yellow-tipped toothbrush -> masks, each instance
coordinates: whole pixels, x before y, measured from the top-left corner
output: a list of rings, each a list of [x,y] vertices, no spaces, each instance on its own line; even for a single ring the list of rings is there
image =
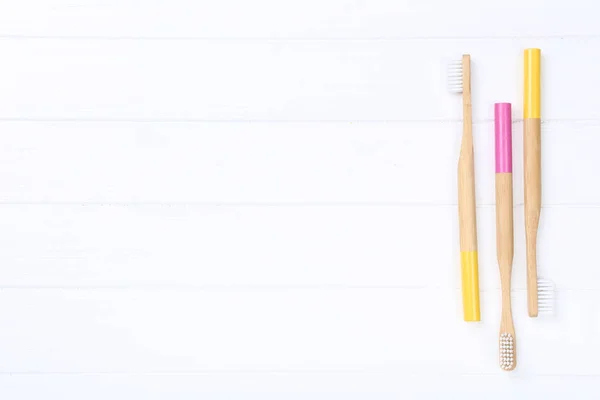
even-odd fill
[[[525,195],[524,202],[526,243],[528,313],[530,317],[537,317],[539,311],[553,312],[554,288],[553,282],[537,278],[537,236],[541,210],[541,78],[541,49],[531,48],[524,51],[524,131],[523,135],[524,141],[524,191]]]
[[[458,165],[458,198],[461,264],[461,271],[463,306],[463,316],[465,321],[480,321],[480,313],[478,263],[476,217],[474,165],[472,123],[470,55],[463,55],[461,60],[453,62],[448,66],[448,88],[450,92],[462,93],[463,115],[463,131],[461,147]]]

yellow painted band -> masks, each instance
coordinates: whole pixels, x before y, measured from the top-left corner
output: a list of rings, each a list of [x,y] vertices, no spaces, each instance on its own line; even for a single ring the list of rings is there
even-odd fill
[[[524,51],[524,118],[541,118],[541,108],[540,104],[541,88],[540,69],[541,63],[541,49],[531,48]]]
[[[461,253],[461,268],[462,284],[463,306],[464,321],[480,321],[479,281],[478,272],[478,255],[477,251],[465,251]]]

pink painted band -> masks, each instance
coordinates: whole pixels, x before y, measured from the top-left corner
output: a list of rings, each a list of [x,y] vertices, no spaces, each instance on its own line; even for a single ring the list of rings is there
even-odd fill
[[[512,128],[511,107],[511,103],[496,103],[494,107],[495,123],[495,165],[496,173],[512,173]]]

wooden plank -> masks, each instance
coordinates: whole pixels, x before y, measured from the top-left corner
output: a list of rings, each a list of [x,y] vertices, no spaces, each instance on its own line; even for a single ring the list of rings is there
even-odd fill
[[[0,201],[7,203],[69,202],[84,203],[112,202],[183,203],[375,203],[451,205],[457,202],[457,164],[461,128],[460,123],[232,123],[45,123],[2,122],[0,126],[3,136],[0,152]],[[543,125],[543,205],[600,205],[600,186],[587,184],[594,181],[600,165],[595,149],[599,146],[598,122],[550,122]],[[476,187],[478,205],[494,204],[493,126],[491,122],[475,124]],[[523,204],[522,123],[514,123],[514,182],[515,204]]]
[[[215,290],[202,291],[168,290],[0,290],[0,326],[4,340],[0,342],[0,373],[144,373],[309,371],[326,373],[330,371],[393,371],[399,374],[437,374],[447,372],[452,365],[452,373],[497,373],[497,333],[499,317],[499,291],[484,292],[482,298],[483,324],[468,324],[462,321],[460,306],[451,300],[458,294],[456,290],[331,289]],[[525,291],[514,294],[515,323],[519,347],[519,372],[525,374],[600,374],[597,358],[600,354],[599,315],[596,308],[600,298],[599,291],[559,291],[559,315],[553,319],[534,320],[527,317]],[[566,359],[577,359],[577,363],[565,363]]]
[[[394,371],[377,371],[373,372],[354,372],[322,373],[317,372],[287,373],[242,373],[162,374],[99,374],[65,375],[59,374],[43,375],[0,375],[0,384],[5,395],[12,400],[28,400],[34,398],[59,398],[65,400],[77,400],[84,398],[91,400],[129,400],[135,398],[154,400],[169,398],[191,400],[200,397],[204,399],[246,399],[252,395],[266,400],[315,398],[316,393],[327,393],[327,399],[352,400],[372,399],[374,395],[383,400],[396,399],[400,396],[430,399],[454,395],[463,399],[476,400],[484,396],[488,399],[498,400],[518,394],[536,395],[551,398],[566,398],[573,395],[579,400],[596,400],[598,376],[590,375],[546,376],[524,375],[516,372],[509,376],[505,374],[483,375],[471,374],[463,375],[450,372],[441,375],[427,374],[399,374]]]
[[[0,283],[5,287],[211,287],[329,287],[460,288],[456,207],[281,206],[277,207],[249,206],[79,206],[3,205],[0,209],[2,251],[0,255]],[[589,263],[595,259],[596,235],[590,234],[600,222],[600,208],[557,208],[543,208],[539,242],[539,275],[553,280],[562,289],[600,289],[600,272]],[[479,210],[480,279],[482,290],[499,288],[495,241],[495,213],[491,206]],[[525,244],[522,206],[515,210],[515,257],[513,283],[516,289],[525,289]]]
[[[0,39],[0,50],[5,61],[0,66],[0,119],[133,120],[345,120],[458,120],[461,115],[459,97],[445,92],[445,62],[466,52],[473,55],[473,111],[475,120],[489,120],[492,116],[492,103],[499,101],[512,101],[515,119],[521,116],[522,49],[539,45],[543,50],[543,119],[592,119],[600,117],[600,99],[591,97],[579,102],[580,88],[600,85],[600,80],[595,67],[600,61],[600,54],[588,49],[600,46],[600,38],[548,39],[365,41],[133,40]]]
[[[275,0],[257,0],[250,3],[243,0],[200,1],[188,0],[171,0],[168,4],[159,0],[104,0],[100,2],[92,0],[22,0],[14,4],[0,3],[0,35],[108,36],[121,37],[233,37],[310,38],[451,37],[475,37],[567,35],[595,35],[600,34],[594,16],[594,0],[575,0],[568,3],[550,3],[540,0],[530,1],[525,5],[517,0],[493,0],[480,7],[466,0],[446,4],[441,2],[425,4],[409,1],[380,0],[365,2],[350,0],[310,0],[288,4]]]

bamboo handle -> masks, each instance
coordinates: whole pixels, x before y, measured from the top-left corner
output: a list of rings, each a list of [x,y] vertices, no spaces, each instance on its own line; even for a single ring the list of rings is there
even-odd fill
[[[500,365],[503,370],[510,371],[516,367],[516,341],[512,317],[511,302],[511,279],[514,250],[512,166],[512,108],[510,103],[495,103],[494,108],[495,142],[496,198],[496,231],[497,253],[501,281],[502,307],[499,342],[500,348]]]
[[[459,218],[460,242],[460,248],[461,252],[470,251],[477,251],[476,216],[475,188],[474,175],[474,165],[472,144],[472,140],[466,140],[463,136],[463,143],[461,147],[461,151],[458,168],[458,188],[459,198],[458,202]]]
[[[513,370],[516,366],[517,362],[516,347],[516,338],[512,315],[511,304],[511,278],[514,253],[513,214],[513,200],[512,173],[496,173],[496,227],[497,257],[500,271],[502,300],[502,308],[500,328],[501,346],[503,342],[502,335],[509,334],[511,338],[511,350],[512,357],[510,365],[502,367],[506,370]]]
[[[463,131],[461,147],[458,165],[458,194],[459,228],[461,259],[461,271],[463,306],[463,317],[465,321],[480,321],[480,313],[478,266],[476,221],[476,209],[472,121],[471,91],[470,82],[470,55],[462,55],[462,67]]]
[[[497,255],[498,263],[500,267],[501,280],[504,296],[504,288],[508,287],[508,295],[510,292],[510,281],[514,252],[513,215],[513,200],[512,173],[496,173],[496,235]]]
[[[538,311],[537,257],[536,259],[537,237],[541,208],[541,122],[540,118],[529,118],[524,120],[524,166],[525,212],[526,251],[527,267],[527,285],[528,313],[530,317],[537,317]]]
[[[460,243],[460,248],[461,252],[470,251],[477,251],[476,211],[475,188],[472,124],[472,113],[470,79],[470,57],[466,54],[463,59],[463,133],[458,168],[458,196]]]

